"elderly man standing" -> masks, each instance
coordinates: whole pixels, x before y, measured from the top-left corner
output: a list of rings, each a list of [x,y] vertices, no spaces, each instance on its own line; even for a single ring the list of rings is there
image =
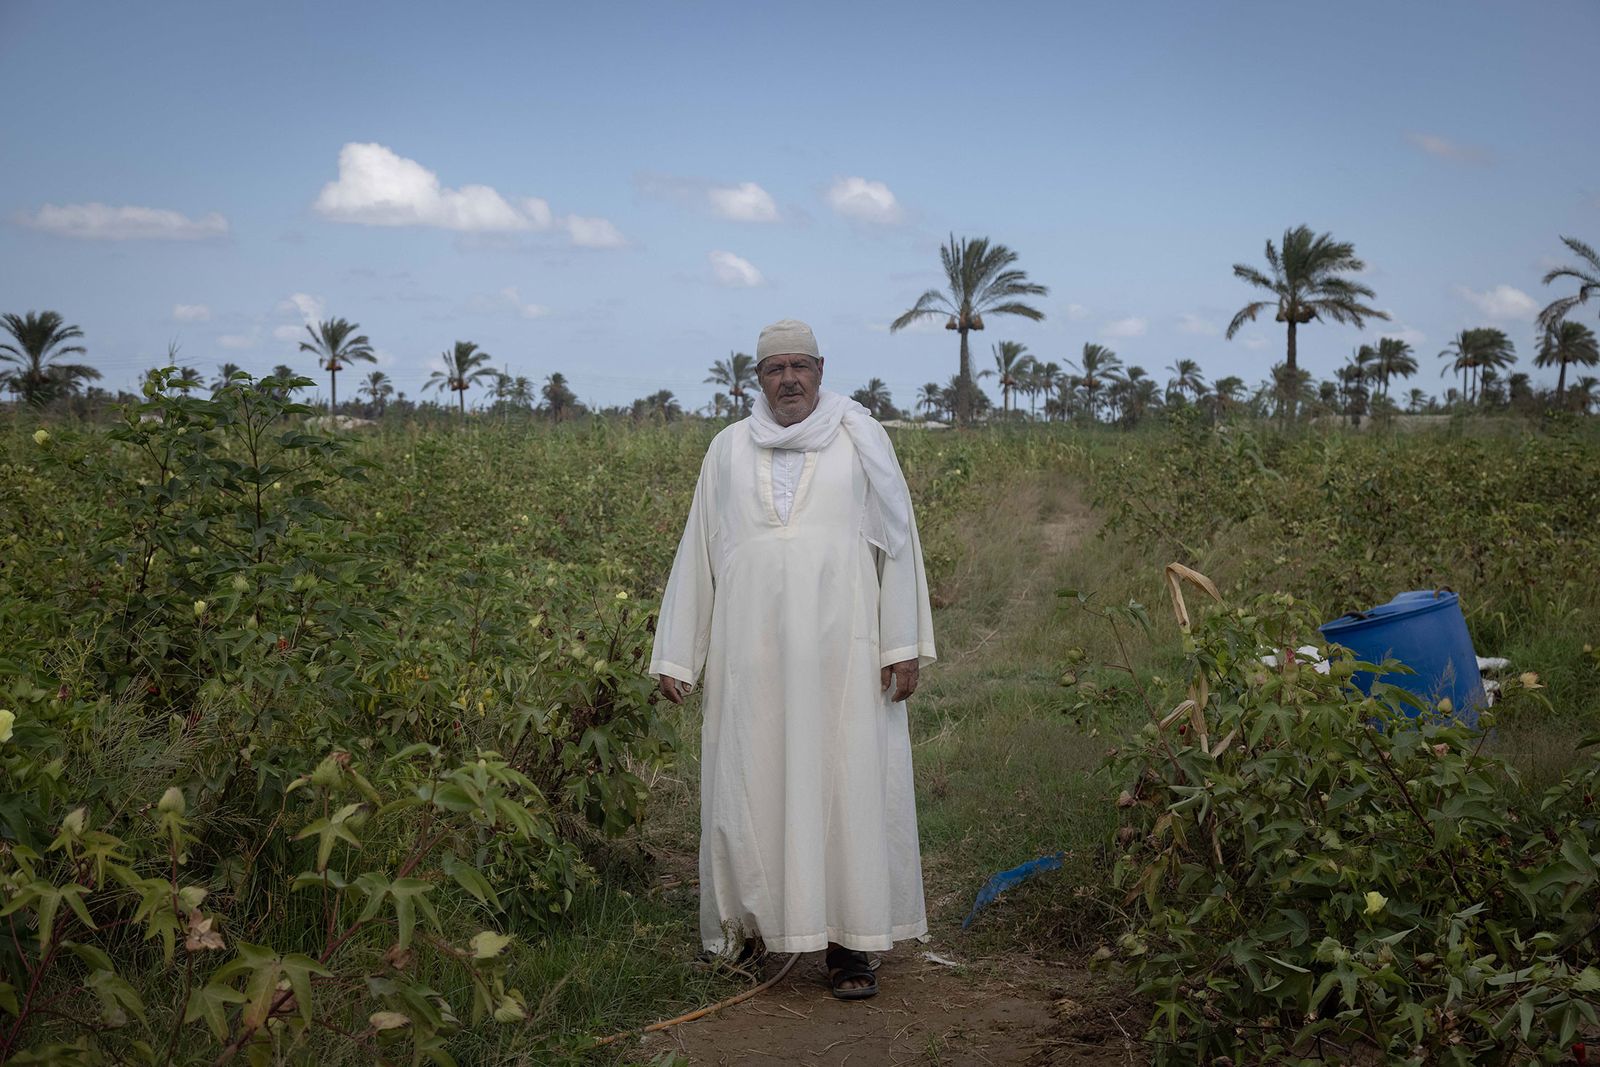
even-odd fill
[[[704,667],[700,852],[701,938],[709,952],[723,952],[757,936],[774,952],[827,951],[826,962],[834,995],[855,1000],[878,992],[868,953],[926,932],[906,702],[935,652],[924,567],[908,489],[887,434],[859,403],[822,389],[823,361],[809,326],[785,319],[761,331],[756,369],[760,390],[751,416],[720,432],[708,449],[663,600],[650,669],[666,698],[679,703]]]

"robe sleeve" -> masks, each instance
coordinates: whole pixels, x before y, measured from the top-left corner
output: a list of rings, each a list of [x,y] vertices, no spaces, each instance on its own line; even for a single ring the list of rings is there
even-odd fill
[[[880,552],[875,553],[879,567],[880,668],[915,658],[925,667],[936,659],[929,594],[918,532],[913,515],[906,549],[895,558]]]
[[[709,451],[700,472],[687,521],[661,602],[649,671],[653,675],[666,675],[690,685],[694,684],[706,661],[710,639],[714,586],[711,558],[714,529],[711,479],[714,467]]]

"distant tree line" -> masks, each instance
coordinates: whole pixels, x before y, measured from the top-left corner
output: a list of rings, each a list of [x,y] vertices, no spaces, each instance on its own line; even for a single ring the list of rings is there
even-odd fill
[[[918,390],[913,411],[927,417],[967,423],[984,418],[1066,420],[1135,425],[1152,414],[1192,406],[1221,418],[1238,412],[1283,418],[1335,414],[1356,418],[1393,413],[1560,410],[1586,414],[1600,408],[1600,378],[1586,372],[1600,364],[1595,330],[1573,317],[1600,293],[1600,253],[1574,237],[1561,238],[1577,262],[1548,270],[1542,283],[1576,282],[1577,290],[1555,298],[1538,316],[1539,339],[1532,366],[1558,372],[1555,389],[1537,389],[1526,372],[1512,370],[1518,359],[1513,341],[1498,327],[1463,328],[1438,355],[1453,383],[1438,398],[1415,386],[1397,397],[1395,387],[1419,373],[1418,355],[1404,338],[1388,336],[1357,347],[1330,379],[1318,381],[1299,364],[1299,328],[1328,321],[1362,327],[1390,316],[1372,305],[1376,294],[1357,277],[1367,269],[1352,245],[1300,225],[1265,243],[1265,267],[1235,263],[1233,275],[1263,294],[1238,310],[1225,331],[1229,339],[1268,311],[1285,329],[1285,355],[1254,388],[1235,375],[1207,382],[1195,360],[1180,357],[1164,370],[1164,383],[1097,342],[1084,344],[1076,359],[1042,360],[1013,340],[991,345],[992,366],[974,372],[969,335],[1005,315],[1040,321],[1046,316],[1029,301],[1049,294],[1018,266],[1019,254],[987,237],[950,239],[940,250],[946,288],[927,290],[890,325],[893,333],[925,318],[940,318],[959,339],[958,372],[946,382],[929,381]],[[82,331],[54,310],[0,316],[0,388],[25,406],[82,405],[115,398],[95,384],[102,374],[87,361]],[[469,392],[480,389],[489,415],[537,414],[559,421],[587,411],[558,371],[539,384],[491,366],[492,357],[470,341],[455,341],[422,387],[443,397],[453,392],[458,416],[467,417]],[[308,324],[299,348],[329,375],[329,413],[339,412],[338,375],[360,363],[377,362],[376,350],[358,325],[339,317]],[[698,413],[718,420],[749,415],[756,385],[753,356],[734,351],[712,363],[705,381],[721,387]],[[358,401],[341,412],[377,418],[445,407],[406,399],[383,370],[373,369],[356,386]],[[671,390],[660,391],[599,413],[642,421],[675,421],[686,412]],[[851,395],[880,419],[905,418],[882,379],[874,378]],[[186,392],[208,387],[200,370],[185,365],[168,382]],[[214,390],[243,370],[225,362],[209,385]],[[1000,392],[999,410],[977,382],[992,377]],[[280,363],[273,374],[292,378],[296,370]],[[177,366],[178,348],[169,346],[167,364]]]

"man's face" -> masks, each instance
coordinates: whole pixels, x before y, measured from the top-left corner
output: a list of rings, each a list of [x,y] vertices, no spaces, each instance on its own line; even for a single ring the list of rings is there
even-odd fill
[[[757,368],[758,381],[777,422],[783,426],[793,425],[807,418],[817,405],[823,367],[823,359],[801,354],[778,354],[765,358]]]

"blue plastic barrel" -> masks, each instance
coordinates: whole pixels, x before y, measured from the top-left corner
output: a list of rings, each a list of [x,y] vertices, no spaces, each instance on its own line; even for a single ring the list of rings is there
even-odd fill
[[[1421,590],[1401,593],[1388,603],[1363,612],[1352,612],[1319,627],[1326,641],[1349,648],[1362,661],[1378,664],[1390,659],[1403,663],[1415,673],[1389,673],[1380,676],[1381,681],[1410,691],[1432,706],[1448,697],[1455,717],[1470,726],[1476,726],[1479,709],[1487,703],[1476,657],[1456,593],[1444,590]],[[1369,692],[1376,675],[1362,671],[1352,679],[1363,692]]]

